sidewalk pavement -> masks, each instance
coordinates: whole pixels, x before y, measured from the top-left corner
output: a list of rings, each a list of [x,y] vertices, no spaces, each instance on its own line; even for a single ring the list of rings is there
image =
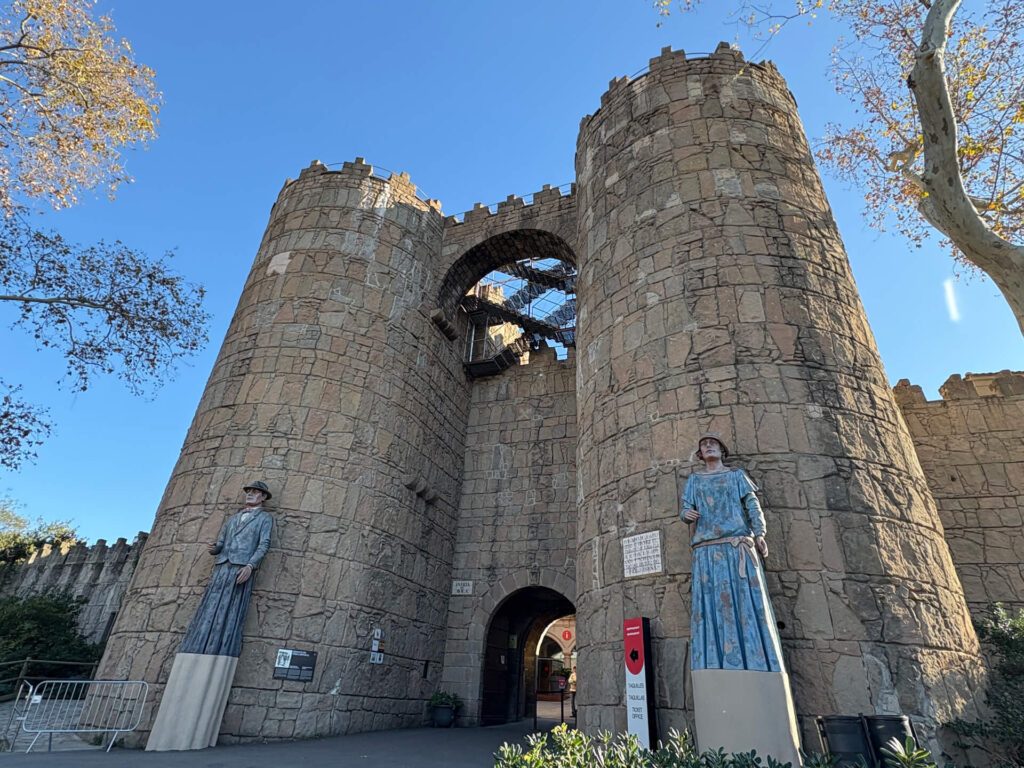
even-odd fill
[[[493,768],[493,756],[503,742],[525,744],[525,736],[532,731],[533,718],[511,724],[488,727],[442,729],[424,728],[372,732],[323,739],[224,746],[189,752],[149,752],[115,749],[108,753],[96,751],[11,753],[0,753],[0,768],[128,768],[290,768],[296,765],[305,768]],[[538,723],[541,728],[554,726],[555,722]]]

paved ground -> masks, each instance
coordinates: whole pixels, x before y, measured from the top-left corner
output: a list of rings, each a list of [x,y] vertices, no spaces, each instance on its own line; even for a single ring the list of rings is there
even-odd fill
[[[0,753],[0,768],[86,768],[104,766],[112,768],[251,768],[289,768],[294,765],[303,768],[488,768],[494,765],[493,755],[504,742],[525,742],[525,737],[533,728],[533,718],[514,724],[484,728],[433,729],[426,728],[367,733],[327,739],[217,747],[202,751],[150,753],[133,750],[114,750],[107,754],[96,750],[69,752]],[[539,720],[539,729],[554,727],[558,720]]]

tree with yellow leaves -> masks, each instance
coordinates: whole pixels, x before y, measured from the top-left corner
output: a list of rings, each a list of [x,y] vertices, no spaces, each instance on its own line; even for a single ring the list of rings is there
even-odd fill
[[[742,22],[773,36],[794,20],[828,12],[849,25],[853,39],[834,48],[832,70],[838,90],[855,98],[861,117],[856,126],[829,124],[816,155],[839,176],[863,188],[870,222],[880,228],[889,221],[918,245],[932,228],[941,233],[953,256],[988,274],[1005,297],[1024,334],[1024,41],[1024,4],[1017,0],[989,0],[961,12],[961,0],[739,0],[732,8]],[[674,0],[654,0],[661,14],[669,14]],[[678,9],[690,11],[702,0],[679,0]]]
[[[129,42],[115,38],[113,25],[109,17],[92,18],[92,0],[14,0],[0,19],[0,204],[8,211],[28,198],[41,198],[59,207],[75,203],[78,190],[106,186],[111,190],[127,178],[119,156],[123,148],[154,138],[159,99],[152,70],[134,61]]]
[[[117,38],[110,18],[94,16],[94,0],[10,0],[0,6],[0,304],[16,308],[11,328],[30,332],[39,347],[59,351],[65,358],[73,388],[84,391],[95,373],[119,375],[135,391],[162,380],[179,358],[192,354],[205,343],[207,314],[202,308],[203,290],[170,271],[164,259],[152,259],[119,243],[76,246],[56,234],[42,232],[32,225],[27,206],[38,200],[57,208],[73,205],[82,190],[105,189],[111,193],[128,178],[121,161],[123,150],[154,138],[159,101],[152,70],[135,61],[128,41]],[[19,397],[18,387],[0,381],[0,467],[16,468],[50,430],[43,410]]]

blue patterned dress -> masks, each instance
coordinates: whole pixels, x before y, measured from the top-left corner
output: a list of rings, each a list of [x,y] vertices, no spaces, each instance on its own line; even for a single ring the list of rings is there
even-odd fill
[[[782,671],[781,649],[773,612],[767,593],[763,569],[752,549],[752,537],[765,534],[765,519],[755,494],[756,487],[743,470],[730,469],[717,473],[694,473],[687,479],[680,510],[695,509],[701,514],[693,533],[691,636],[691,669]],[[721,539],[734,539],[717,543],[707,543]]]

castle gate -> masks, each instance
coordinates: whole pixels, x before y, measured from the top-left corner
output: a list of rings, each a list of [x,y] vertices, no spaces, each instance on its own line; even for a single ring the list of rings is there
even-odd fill
[[[552,621],[575,614],[575,607],[566,597],[546,587],[533,586],[518,590],[501,604],[493,616],[486,634],[483,665],[481,676],[481,704],[480,725],[492,725],[514,721],[530,715],[529,706],[536,690],[535,667],[537,646],[545,629]]]
[[[436,201],[421,199],[405,173],[381,179],[360,159],[332,172],[316,162],[282,190],[108,645],[100,676],[149,680],[158,701],[174,652],[209,573],[206,550],[244,482],[261,475],[274,490],[275,539],[256,579],[242,652],[220,734],[222,741],[309,737],[422,724],[431,692],[451,689],[467,702],[460,725],[522,714],[521,671],[500,669],[500,649],[536,631],[543,616],[577,607],[580,726],[623,729],[622,618],[648,615],[660,671],[655,701],[661,731],[686,725],[685,664],[688,633],[689,555],[677,500],[695,436],[709,428],[723,432],[761,490],[770,524],[767,570],[800,715],[907,712],[923,727],[970,712],[981,678],[976,639],[933,500],[890,390],[791,96],[777,71],[724,46],[706,59],[665,51],[642,77],[614,81],[596,113],[582,122],[576,157],[578,191],[551,189],[447,218]],[[478,281],[498,268],[579,301],[577,312],[532,316],[491,288],[466,296]],[[654,530],[660,533],[664,567],[657,574],[625,575],[621,539]],[[321,656],[309,683],[274,680],[269,670],[278,648],[311,649]],[[371,641],[382,634],[384,663],[370,663]]]

